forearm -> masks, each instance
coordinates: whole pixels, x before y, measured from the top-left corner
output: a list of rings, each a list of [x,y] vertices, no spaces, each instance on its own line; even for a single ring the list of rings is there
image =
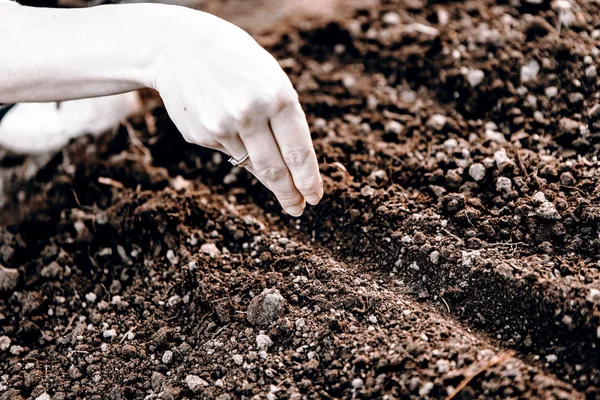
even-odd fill
[[[163,42],[173,33],[165,31],[175,23],[169,23],[188,11],[178,7],[144,4],[133,5],[103,6],[86,9],[67,10],[63,9],[42,9],[0,4],[0,103],[57,101],[114,94],[152,86],[156,68],[158,54]]]

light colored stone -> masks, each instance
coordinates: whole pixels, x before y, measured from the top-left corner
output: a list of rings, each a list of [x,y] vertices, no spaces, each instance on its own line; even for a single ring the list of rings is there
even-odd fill
[[[540,66],[537,60],[533,59],[523,66],[521,68],[520,75],[522,83],[530,82],[536,79],[540,70]]]
[[[485,178],[486,170],[483,164],[479,163],[473,163],[469,168],[468,174],[476,181],[478,182],[484,179]]]
[[[18,269],[6,268],[0,265],[0,292],[6,292],[11,291],[15,289],[18,283],[19,279],[19,273]]]
[[[5,336],[0,336],[0,351],[5,351],[9,349],[11,344],[11,340],[9,337]]]
[[[277,320],[283,310],[283,306],[285,301],[277,289],[265,289],[261,294],[253,298],[248,306],[247,315],[247,319],[252,325],[259,326],[269,325]]]
[[[201,378],[199,376],[190,374],[186,376],[185,381],[189,389],[196,393],[202,391],[203,389],[204,388],[209,386],[208,382],[207,382]]]
[[[485,75],[483,71],[478,69],[472,69],[467,72],[466,77],[466,78],[468,82],[471,87],[477,87],[482,82],[485,77]]]
[[[545,201],[537,208],[536,213],[539,217],[549,220],[560,220],[561,216],[555,207],[554,204],[549,201]]]
[[[509,178],[503,177],[499,177],[496,183],[496,187],[497,191],[505,193],[509,193],[512,188],[512,182]]]
[[[259,351],[265,351],[269,349],[272,345],[272,341],[270,337],[266,335],[262,334],[258,334],[260,335],[257,335],[256,340],[257,347]]]

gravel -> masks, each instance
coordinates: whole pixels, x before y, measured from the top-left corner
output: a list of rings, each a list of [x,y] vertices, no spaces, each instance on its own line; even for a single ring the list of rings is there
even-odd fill
[[[532,198],[532,199],[535,204],[540,205],[546,202],[546,198],[544,193],[540,191],[536,192]]]
[[[103,331],[103,337],[107,339],[112,339],[116,337],[117,335],[117,333],[115,329],[111,329]]]
[[[537,60],[532,60],[522,67],[520,72],[521,82],[524,83],[532,81],[536,79],[538,74],[540,70],[540,66]]]
[[[19,274],[18,270],[4,267],[0,265],[0,292],[6,292],[11,291],[15,289],[18,283],[19,279]]]
[[[541,218],[549,220],[560,220],[561,216],[555,207],[554,204],[548,201],[546,201],[537,208],[536,213]]]
[[[0,351],[4,351],[8,350],[11,344],[11,340],[9,337],[5,336],[0,336]]]
[[[480,181],[484,179],[486,172],[486,170],[483,164],[479,163],[473,163],[469,168],[468,174],[476,181]]]
[[[203,388],[209,386],[208,382],[207,382],[198,376],[196,375],[191,375],[191,374],[186,376],[185,381],[189,389],[196,393],[202,391]]]
[[[272,341],[270,337],[264,334],[261,334],[257,335],[256,340],[257,347],[259,351],[265,351],[269,349],[272,345]]]
[[[399,134],[402,132],[403,128],[402,124],[398,123],[400,122],[395,121],[391,121],[387,122],[385,126],[385,131],[386,133]]]
[[[466,77],[467,80],[471,87],[476,87],[482,82],[485,77],[485,75],[483,71],[478,69],[472,69],[467,72]]]
[[[285,300],[277,289],[265,289],[261,294],[253,298],[248,306],[247,317],[248,322],[255,326],[266,326],[277,320],[282,313]]]
[[[494,154],[494,161],[497,167],[500,168],[504,167],[505,165],[512,164],[513,162],[507,155],[505,150],[503,149],[496,151]]]
[[[173,359],[173,352],[169,350],[166,350],[163,354],[162,358],[162,362],[167,365],[171,363]]]
[[[241,366],[243,363],[243,356],[239,354],[235,354],[232,356],[232,360],[236,365]]]
[[[496,189],[500,192],[509,193],[512,188],[512,182],[509,178],[503,177],[499,177],[497,180],[496,185]]]
[[[96,293],[90,292],[85,295],[86,302],[87,300],[90,303],[94,303],[97,299]]]

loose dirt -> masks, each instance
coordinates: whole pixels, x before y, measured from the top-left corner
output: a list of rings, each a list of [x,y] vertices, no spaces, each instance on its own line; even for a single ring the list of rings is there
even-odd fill
[[[378,1],[352,11],[352,16],[333,21],[302,19],[288,24],[282,34],[260,36],[295,83],[312,129],[327,196],[298,220],[281,214],[274,198],[243,170],[231,170],[224,157],[184,142],[162,109],[149,94],[148,113],[95,140],[81,137],[59,154],[31,181],[17,189],[2,217],[11,223],[1,230],[0,308],[0,399],[19,399],[350,398],[600,398],[600,163],[600,99],[596,66],[600,58],[600,5],[596,2],[503,1],[429,2],[420,0]]]

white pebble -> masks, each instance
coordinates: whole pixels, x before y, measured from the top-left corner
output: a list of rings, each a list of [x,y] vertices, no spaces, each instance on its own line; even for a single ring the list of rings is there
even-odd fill
[[[591,288],[586,298],[587,301],[597,305],[600,305],[600,290],[593,288]]]
[[[392,120],[392,121],[387,122],[385,126],[385,132],[388,133],[399,134],[402,132],[403,128],[402,124],[396,121]]]
[[[538,74],[540,70],[540,66],[538,62],[534,59],[522,67],[520,73],[521,80],[523,83],[531,81],[536,79]]]
[[[355,378],[354,380],[353,378],[351,385],[352,383],[353,388],[358,389],[362,388],[364,384],[363,380],[360,378]]]
[[[471,87],[475,87],[479,85],[483,80],[485,77],[485,75],[483,71],[478,69],[472,69],[467,72],[466,77],[467,80]]]
[[[500,149],[494,153],[494,160],[497,167],[500,168],[508,164],[512,164],[512,160],[507,156],[505,149]]]
[[[5,351],[10,348],[11,343],[11,339],[7,336],[0,336],[0,351]]]
[[[532,198],[533,202],[539,205],[547,201],[544,193],[540,191],[537,191]]]
[[[595,65],[591,65],[587,67],[585,71],[586,77],[590,79],[596,78],[597,74],[597,68]]]
[[[234,354],[232,357],[233,362],[237,365],[242,365],[243,363],[243,356],[239,354]]]
[[[266,351],[272,345],[272,341],[270,337],[266,335],[262,334],[258,334],[260,335],[257,335],[256,340],[257,348],[260,350]]]
[[[205,387],[209,386],[208,382],[207,382],[198,376],[196,375],[187,375],[185,379],[185,383],[188,385],[189,389],[195,392],[201,391],[203,387]]]
[[[473,163],[469,168],[468,174],[476,181],[478,182],[484,179],[486,172],[486,170],[483,164],[479,163]]]
[[[173,352],[169,350],[166,350],[163,354],[162,358],[162,362],[165,364],[169,364],[172,362],[173,358]]]
[[[400,24],[401,20],[400,16],[398,13],[392,12],[388,12],[383,16],[382,20],[385,24],[392,25],[396,25]]]
[[[107,330],[103,331],[103,337],[108,339],[112,339],[116,337],[117,335],[117,333],[115,329],[109,329],[111,330]]]
[[[507,193],[512,189],[512,183],[510,179],[505,177],[499,177],[497,181],[496,186],[497,191]]]
[[[97,299],[96,293],[90,292],[85,295],[85,297],[86,301],[90,303],[94,303]]]
[[[558,93],[558,88],[554,86],[550,86],[545,89],[545,94],[548,98],[552,98],[556,96]]]

